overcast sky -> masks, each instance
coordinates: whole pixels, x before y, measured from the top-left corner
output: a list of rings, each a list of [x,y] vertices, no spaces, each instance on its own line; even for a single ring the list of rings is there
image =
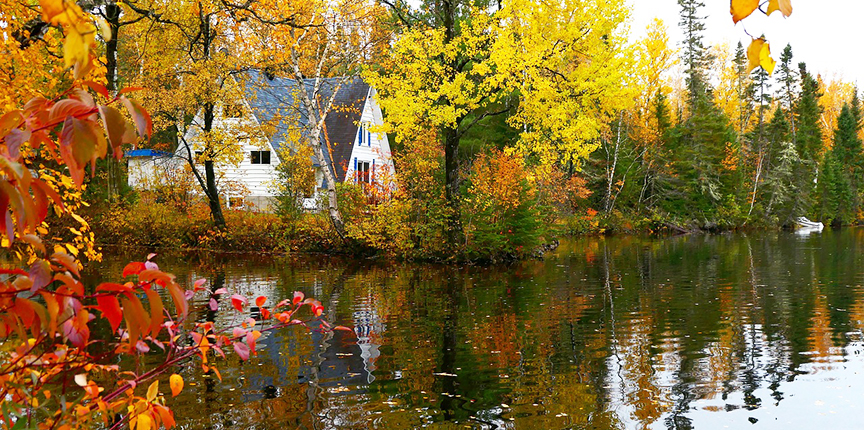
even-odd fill
[[[733,48],[740,39],[746,48],[751,39],[744,30],[757,37],[764,33],[771,45],[772,56],[776,61],[787,43],[792,45],[795,64],[802,61],[807,63],[808,69],[822,74],[826,78],[836,74],[848,81],[864,84],[864,19],[864,0],[792,0],[793,12],[789,18],[783,18],[780,12],[776,12],[770,17],[766,17],[758,11],[737,25],[732,23],[729,0],[703,0],[706,6],[701,13],[706,16],[706,46],[727,40]],[[676,0],[627,0],[634,6],[633,15],[632,34],[637,37],[644,35],[646,26],[656,17],[662,19],[669,29],[670,38],[677,44],[682,40],[682,34],[678,26],[679,8]]]

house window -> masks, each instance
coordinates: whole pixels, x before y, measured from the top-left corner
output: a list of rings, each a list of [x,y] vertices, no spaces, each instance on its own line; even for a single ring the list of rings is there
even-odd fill
[[[358,133],[358,145],[361,146],[363,145],[364,139],[364,128],[362,124],[359,126]]]
[[[270,157],[270,151],[251,151],[251,164],[271,164]]]
[[[371,163],[366,161],[358,161],[357,166],[357,182],[370,183],[371,175]]]

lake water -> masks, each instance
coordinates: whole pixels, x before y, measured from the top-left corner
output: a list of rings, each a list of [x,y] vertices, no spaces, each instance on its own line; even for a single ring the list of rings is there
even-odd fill
[[[864,428],[864,253],[864,229],[848,229],[805,235],[782,232],[654,239],[634,237],[590,238],[568,241],[544,260],[499,267],[458,267],[341,260],[324,257],[159,256],[160,267],[186,282],[205,276],[214,288],[222,287],[253,297],[288,298],[297,289],[324,302],[328,321],[354,328],[354,333],[337,332],[324,335],[294,328],[265,335],[258,357],[244,364],[233,358],[221,363],[222,381],[203,375],[195,362],[176,370],[184,376],[187,387],[179,397],[169,401],[182,428],[193,429],[410,429],[504,428],[509,429],[847,429]],[[90,268],[118,275],[133,256],[108,249],[104,263]],[[195,319],[226,321],[229,311],[209,312],[203,300],[193,306]]]

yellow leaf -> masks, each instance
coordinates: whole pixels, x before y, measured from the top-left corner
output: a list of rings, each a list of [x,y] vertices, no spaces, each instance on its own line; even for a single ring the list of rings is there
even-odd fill
[[[759,0],[731,0],[730,12],[733,18],[733,22],[737,24],[738,22],[747,17],[754,11],[758,8],[759,4]]]
[[[105,42],[111,41],[113,35],[110,26],[106,20],[102,18],[96,17],[96,21],[100,31]]]
[[[748,74],[754,69],[760,65],[762,49],[766,41],[762,38],[757,39],[753,39],[747,50],[747,55],[748,61],[747,72]]]
[[[775,11],[780,10],[784,17],[788,17],[792,14],[793,8],[792,10],[791,0],[770,0],[768,8],[766,14],[771,15]]]
[[[70,27],[64,43],[64,59],[66,67],[71,67],[75,65],[82,64],[88,60],[89,47],[84,35],[83,35],[73,27]]]
[[[147,395],[146,397],[148,402],[152,402],[156,397],[158,394],[158,390],[159,382],[160,381],[156,380],[149,386],[147,391]]]
[[[142,413],[138,415],[136,420],[137,424],[136,429],[139,430],[149,430],[154,427],[151,425],[153,424],[152,419],[147,415]]]
[[[182,391],[184,383],[183,379],[180,375],[176,374],[172,374],[169,379],[169,382],[172,394],[172,397],[175,397]]]
[[[767,42],[763,44],[760,53],[760,65],[769,75],[773,73],[774,68],[776,64],[775,60],[770,56],[770,46]]]

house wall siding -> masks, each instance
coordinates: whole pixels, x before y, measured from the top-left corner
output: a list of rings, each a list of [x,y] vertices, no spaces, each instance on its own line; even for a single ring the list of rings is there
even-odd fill
[[[386,133],[371,133],[371,140],[365,135],[361,146],[358,130],[358,135],[355,140],[345,177],[345,182],[355,182],[355,159],[359,162],[365,161],[371,164],[374,159],[374,180],[380,184],[382,179],[392,177],[393,167],[392,156]],[[360,121],[363,126],[364,134],[370,125],[383,125],[383,117],[380,108],[374,98],[375,92],[371,90],[364,105]]]
[[[267,139],[252,139],[242,142],[243,157],[239,164],[231,165],[224,163],[216,163],[217,183],[222,197],[227,202],[228,198],[241,196],[230,183],[240,184],[248,193],[244,197],[258,209],[267,210],[271,207],[273,192],[272,188],[276,173],[275,168],[279,161],[278,155]],[[355,139],[346,172],[345,181],[354,183],[354,159],[374,163],[373,177],[379,184],[383,177],[391,178],[394,171],[388,138],[385,133],[371,133],[371,141],[365,136],[362,145],[358,145],[358,135]],[[243,116],[239,118],[227,118],[223,116],[220,109],[216,113],[213,126],[217,129],[230,130],[238,127],[245,129],[260,129],[260,125],[248,103],[243,100]],[[375,98],[375,92],[372,88],[367,95],[362,110],[360,121],[364,126],[365,134],[369,125],[383,125],[383,116]],[[140,176],[153,175],[152,160],[130,160],[130,170],[136,170],[136,175],[130,175],[130,185],[140,188],[147,188]],[[192,147],[193,152],[202,150],[203,146],[198,138],[200,127],[195,125],[203,122],[199,113],[183,137]],[[320,205],[322,193],[326,193],[326,187],[320,188],[323,183],[323,173],[319,167],[316,171],[316,183],[318,187],[316,195],[303,201],[304,207],[310,210]],[[169,157],[163,166],[184,170],[188,154],[186,147],[182,143],[178,147],[173,158]],[[270,150],[271,164],[251,164],[251,151]],[[203,175],[203,163],[196,166]]]

